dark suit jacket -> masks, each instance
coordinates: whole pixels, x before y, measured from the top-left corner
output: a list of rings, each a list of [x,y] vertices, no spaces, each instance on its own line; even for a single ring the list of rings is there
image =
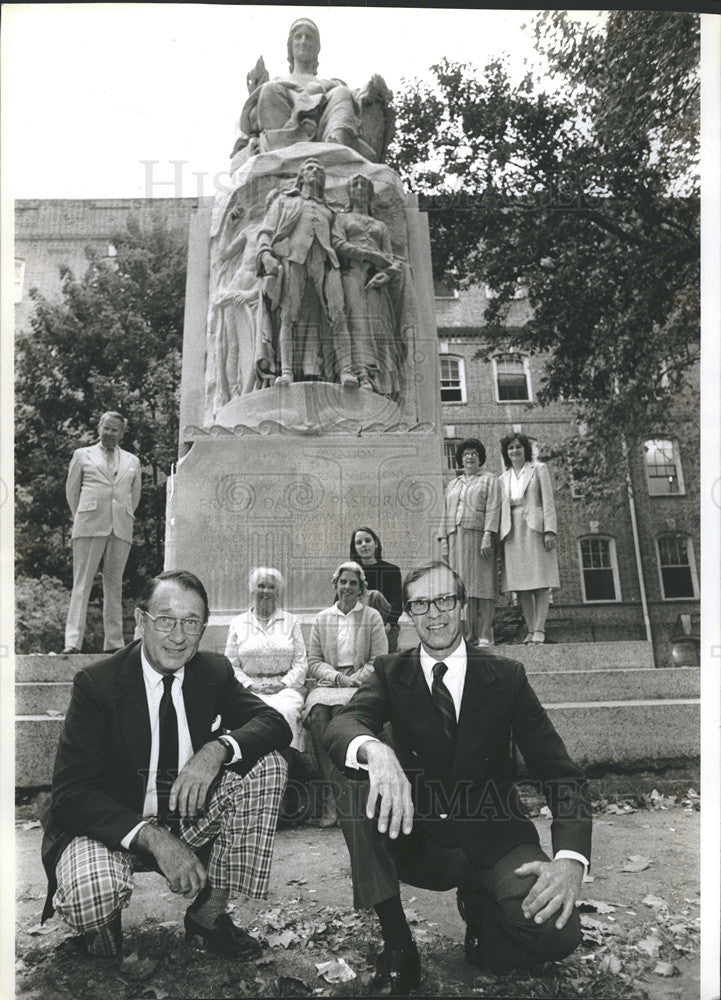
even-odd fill
[[[141,821],[151,749],[151,729],[138,640],[111,657],[77,672],[55,760],[50,809],[45,821],[42,855],[50,886],[42,919],[52,914],[51,899],[56,887],[55,868],[60,855],[74,836],[83,835],[98,840],[112,850],[121,849],[121,840]],[[186,664],[182,690],[191,742],[195,752],[216,736],[211,730],[217,716],[239,745],[243,759],[235,768],[245,775],[263,754],[288,747],[292,732],[281,715],[237,682],[227,659],[219,654],[200,652]]]
[[[446,739],[420,664],[419,648],[375,659],[374,674],[327,726],[325,744],[337,767],[343,768],[350,740],[361,734],[379,736],[384,724],[390,721],[395,751],[412,785],[415,811],[414,825],[450,846],[467,846],[471,842],[483,865],[492,865],[516,845],[539,842],[535,827],[525,816],[513,784],[511,736],[521,750],[531,777],[539,780],[553,815],[552,829],[553,850],[573,850],[590,859],[591,833],[591,806],[583,773],[575,766],[528,681],[522,663],[469,649],[465,683],[455,745]],[[403,836],[396,844],[402,848]]]

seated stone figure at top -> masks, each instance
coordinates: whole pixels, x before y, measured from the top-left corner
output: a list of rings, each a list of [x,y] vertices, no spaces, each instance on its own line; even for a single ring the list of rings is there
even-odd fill
[[[261,59],[248,77],[250,95],[242,111],[240,125],[242,134],[233,153],[250,143],[250,154],[270,149],[277,149],[305,141],[337,142],[355,149],[368,159],[375,162],[381,162],[393,130],[393,117],[389,106],[391,94],[381,77],[374,75],[362,91],[352,92],[342,80],[320,78],[317,74],[320,37],[317,26],[308,18],[300,18],[291,25],[288,40],[288,58],[290,71],[287,76],[270,81]]]

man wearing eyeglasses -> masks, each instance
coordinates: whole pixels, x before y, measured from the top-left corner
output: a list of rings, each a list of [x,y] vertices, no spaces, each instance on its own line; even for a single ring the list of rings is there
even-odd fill
[[[186,940],[199,939],[212,951],[233,959],[249,959],[261,952],[257,941],[231,921],[226,909],[230,894],[266,898],[277,817],[288,769],[281,753],[290,743],[292,733],[281,715],[239,684],[226,657],[197,650],[208,619],[208,598],[200,579],[185,571],[169,571],[150,581],[135,612],[142,638],[112,656],[80,671],[75,677],[57,753],[42,853],[50,885],[42,920],[56,910],[80,935],[87,952],[95,956],[122,959],[121,911],[131,898],[134,870],[156,870],[165,876],[171,890],[193,901],[184,917]]]
[[[417,631],[420,647],[375,660],[373,676],[331,722],[325,733],[326,745],[336,765],[357,776],[367,771],[368,782],[354,781],[346,807],[354,822],[346,824],[352,865],[355,907],[374,907],[380,920],[384,944],[369,991],[372,995],[405,995],[420,984],[420,961],[401,904],[398,880],[435,891],[458,887],[459,910],[466,923],[465,952],[470,963],[495,970],[526,969],[567,956],[580,942],[580,924],[574,908],[591,851],[591,807],[584,776],[571,759],[529,684],[522,664],[465,645],[460,622],[466,593],[462,579],[444,563],[435,562],[413,571],[404,579],[403,604]],[[553,861],[541,850],[536,829],[524,813],[513,784],[511,738],[520,747],[532,778],[539,779],[552,813]],[[394,749],[377,739],[387,722],[391,723]]]

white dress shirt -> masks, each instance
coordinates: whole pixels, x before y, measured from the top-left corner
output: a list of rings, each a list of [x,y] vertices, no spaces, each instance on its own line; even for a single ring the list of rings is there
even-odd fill
[[[356,616],[362,614],[364,606],[359,600],[354,607],[347,613],[343,612],[337,603],[333,606],[332,611],[337,619],[337,663],[339,667],[353,665],[355,652],[355,641],[357,625]]]
[[[510,500],[518,502],[522,500],[527,482],[528,475],[531,470],[530,463],[526,462],[518,473],[511,467],[509,481],[509,492]]]
[[[151,729],[151,745],[148,778],[143,806],[143,821],[135,826],[121,841],[121,846],[128,850],[139,829],[149,820],[157,816],[158,809],[156,787],[157,768],[159,755],[159,710],[163,692],[163,679],[165,675],[154,669],[148,661],[141,644],[141,661]],[[188,726],[182,690],[184,675],[184,666],[173,674],[173,682],[171,686],[171,696],[176,713],[178,729],[178,774],[194,753]],[[241,757],[240,750],[236,741],[230,737],[226,737],[234,749],[234,757],[227,763],[233,763]]]
[[[457,719],[459,719],[467,667],[467,651],[465,642],[462,638],[455,650],[440,661],[432,657],[421,644],[420,651],[420,660],[425,680],[432,694],[433,668],[437,662],[444,662],[448,668],[442,680],[451,694]],[[345,766],[357,769],[368,770],[368,765],[358,761],[357,754],[361,745],[370,741],[380,742],[373,737],[362,735],[353,739],[348,745]],[[558,850],[554,856],[554,860],[565,858],[577,860],[584,865],[584,875],[588,870],[589,862],[582,854],[569,850]],[[442,820],[447,817],[441,813]]]
[[[110,450],[106,449],[101,443],[101,453],[103,457],[111,479],[115,479],[116,478],[119,466],[119,447],[116,446],[114,449]]]

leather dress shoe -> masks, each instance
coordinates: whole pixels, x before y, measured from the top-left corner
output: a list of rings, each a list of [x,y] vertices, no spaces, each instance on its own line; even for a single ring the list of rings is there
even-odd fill
[[[376,957],[375,973],[368,985],[367,995],[371,997],[400,996],[405,996],[420,985],[421,975],[420,957],[414,944],[410,949],[399,952],[386,948]]]
[[[229,914],[224,913],[216,917],[213,928],[209,929],[196,921],[191,910],[187,910],[185,915],[184,923],[186,935],[186,941],[190,942],[197,937],[202,938],[207,949],[223,957],[245,961],[251,960],[258,957],[262,951],[262,945],[245,931],[233,924]]]
[[[86,953],[92,957],[113,959],[118,962],[122,962],[122,935],[121,914],[117,913],[111,922],[98,930],[81,934],[81,944]]]
[[[71,646],[67,646],[62,650],[61,655],[79,654],[81,652],[78,648]]]

